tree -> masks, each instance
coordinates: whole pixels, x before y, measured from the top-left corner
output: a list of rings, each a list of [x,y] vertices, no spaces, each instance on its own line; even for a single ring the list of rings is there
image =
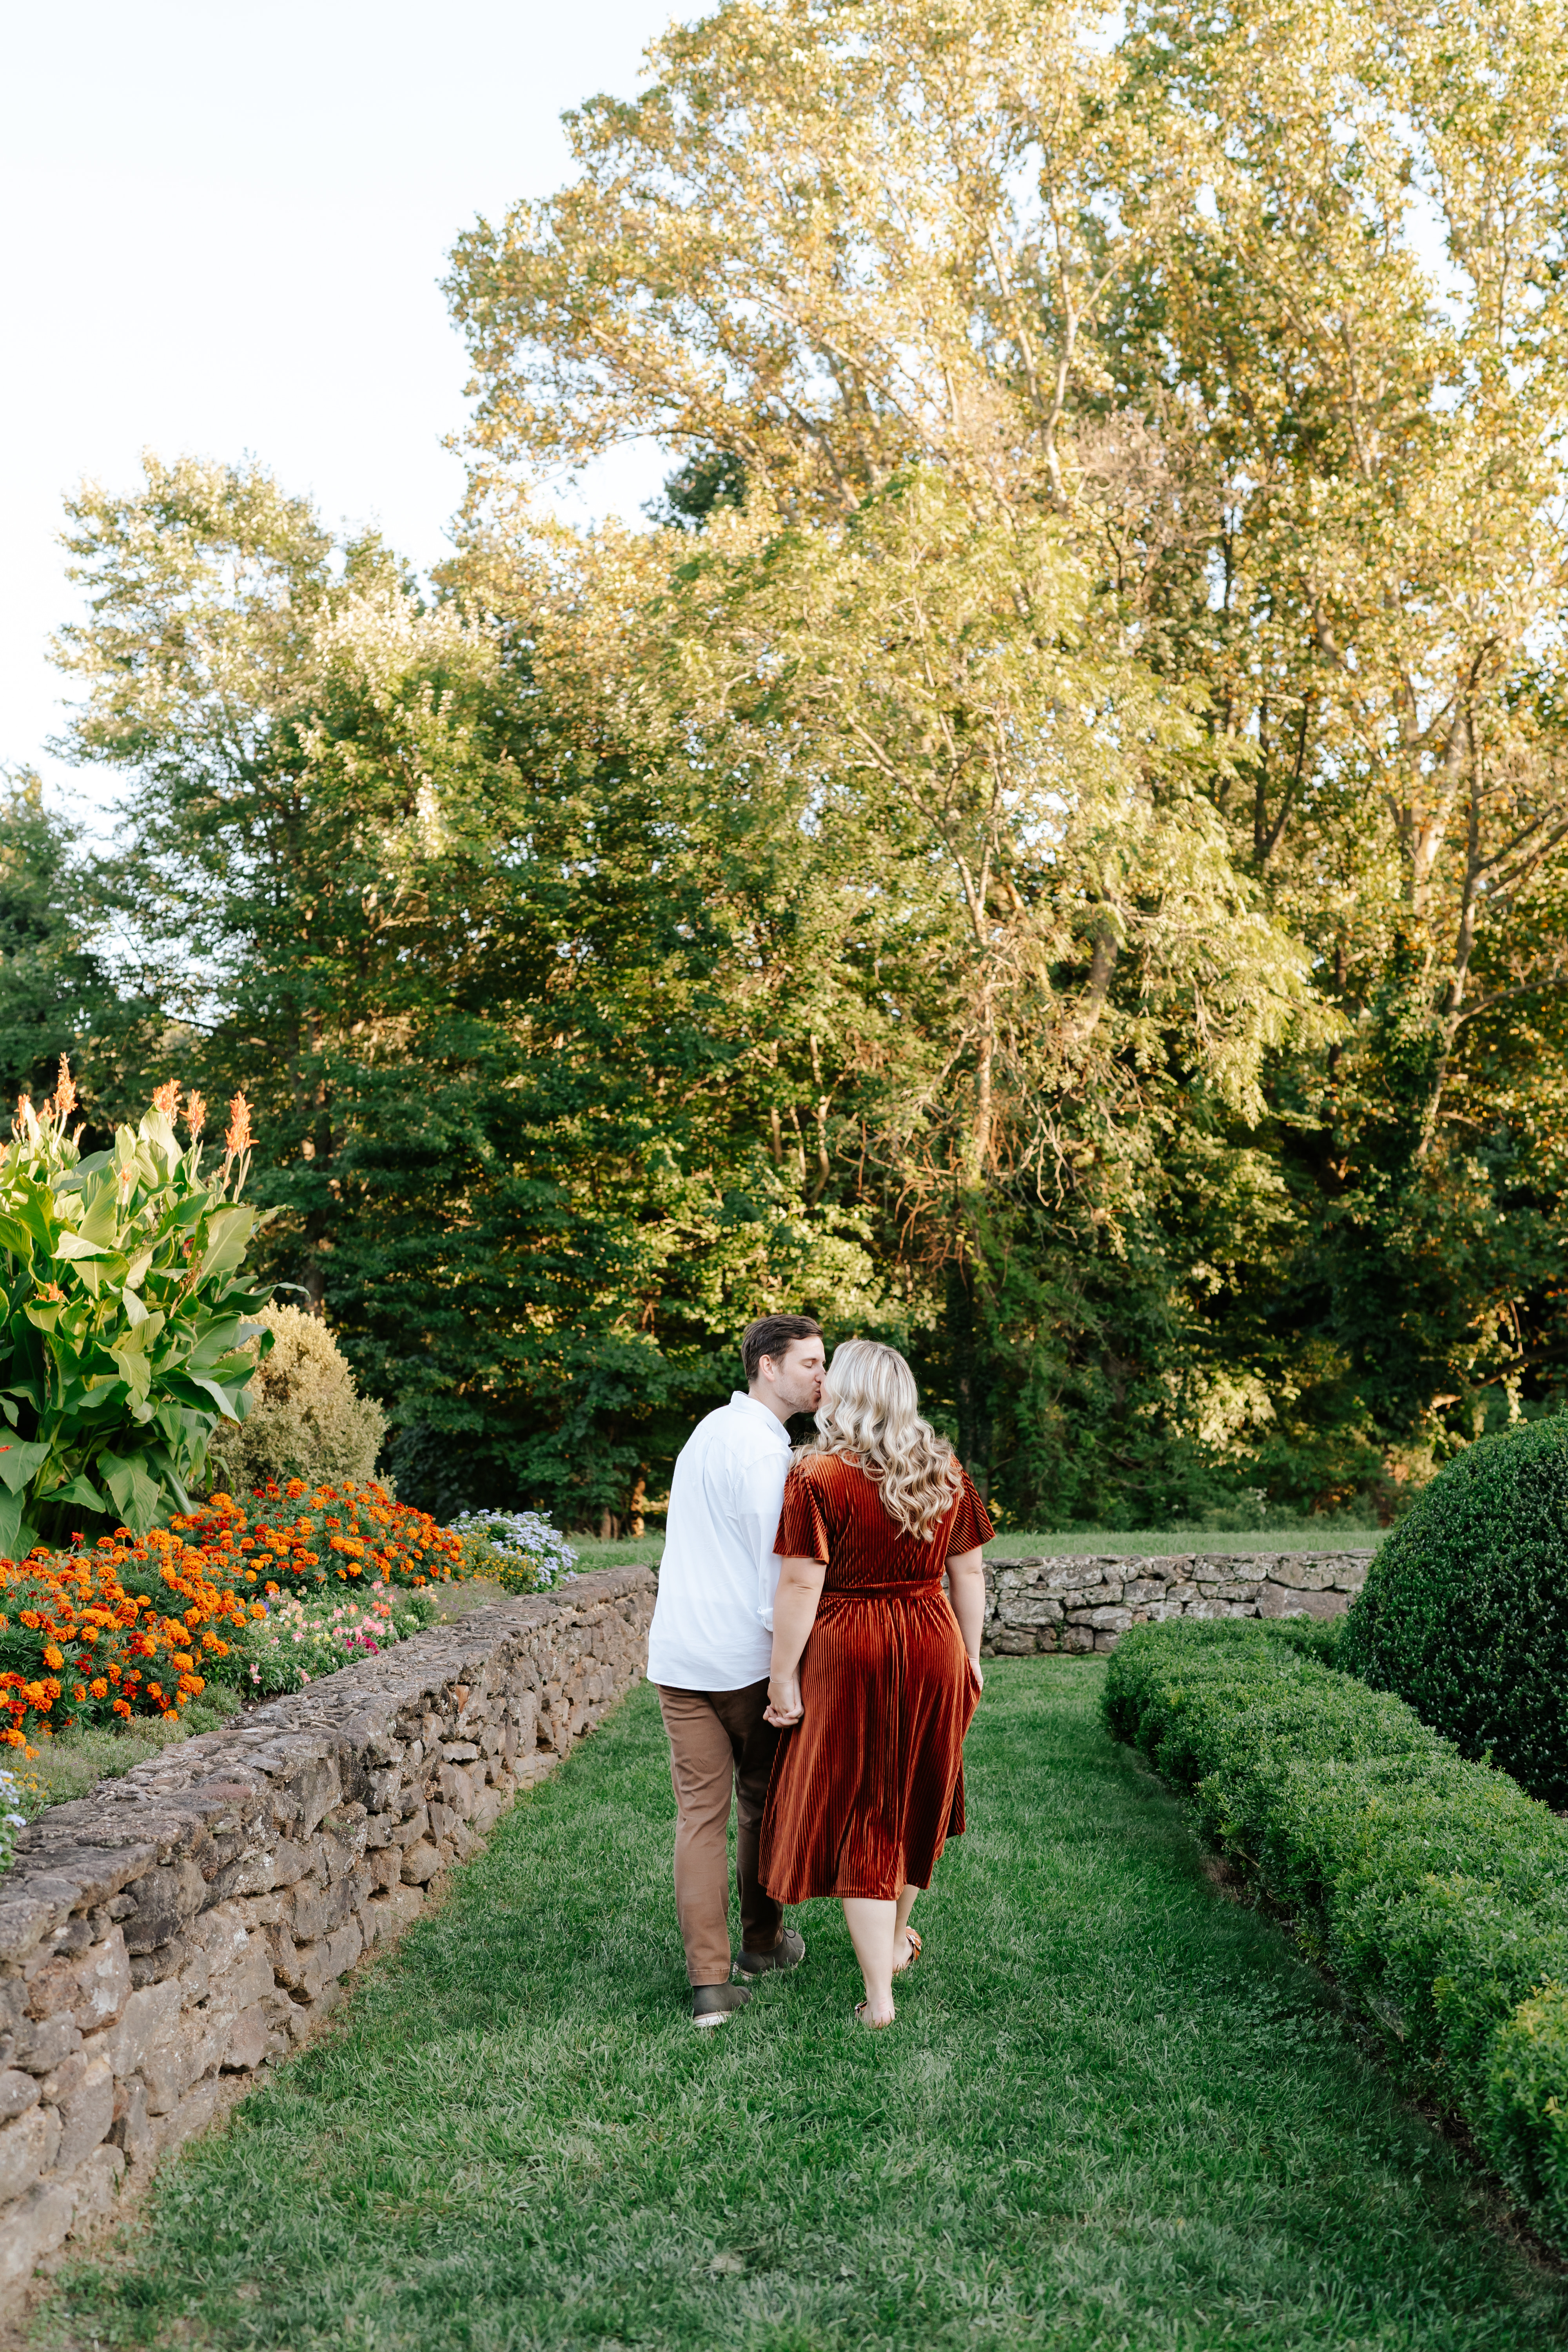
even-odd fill
[[[153,465],[139,499],[83,498],[72,541],[91,594],[93,619],[65,638],[66,658],[89,689],[74,728],[79,751],[130,773],[122,882],[148,935],[170,959],[195,950],[176,985],[195,1033],[188,1074],[253,1087],[268,1197],[280,1205],[272,1270],[332,1312],[360,1377],[393,1411],[395,1462],[442,1503],[531,1498],[581,1517],[623,1507],[672,1452],[668,1416],[713,1383],[716,1346],[790,1279],[856,1297],[868,1270],[835,1211],[811,1212],[751,1135],[736,1149],[721,1103],[731,1055],[712,968],[724,950],[702,836],[637,770],[556,721],[531,685],[526,646],[453,595],[427,603],[375,541],[333,549],[309,511],[256,470]]]
[[[80,1109],[94,1142],[101,1140],[137,1094],[143,1067],[164,1024],[156,997],[148,992],[146,975],[110,961],[103,950],[105,912],[89,862],[80,856],[80,830],[45,805],[40,779],[26,771],[10,775],[0,789],[0,1084],[10,1101],[26,1093],[40,1102],[53,1091],[62,1054],[71,1058]]]

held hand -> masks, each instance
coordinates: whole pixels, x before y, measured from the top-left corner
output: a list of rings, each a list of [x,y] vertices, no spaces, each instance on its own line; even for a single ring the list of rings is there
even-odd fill
[[[978,1659],[969,1656],[968,1663],[978,1691],[984,1691],[984,1675]]]
[[[768,1703],[764,1712],[764,1721],[775,1727],[790,1727],[800,1720],[803,1714],[798,1675],[774,1676],[770,1679],[768,1689]]]

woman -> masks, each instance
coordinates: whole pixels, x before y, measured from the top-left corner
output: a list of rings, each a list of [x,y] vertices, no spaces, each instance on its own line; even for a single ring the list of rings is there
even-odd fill
[[[850,1340],[834,1353],[816,1417],[819,1435],[790,1468],[774,1551],[784,1556],[775,1600],[767,1720],[788,1730],[773,1765],[761,1838],[760,1877],[779,1902],[839,1895],[866,1986],[857,2015],[872,2029],[893,2021],[892,1981],[921,1951],[909,1917],[949,1834],[964,1829],[961,1747],[983,1685],[978,1655],[985,1606],[982,1547],[994,1531],[979,1496],[948,1446],[919,1414],[915,1379],[900,1353],[875,1342]],[[941,1591],[945,1570],[952,1605]]]

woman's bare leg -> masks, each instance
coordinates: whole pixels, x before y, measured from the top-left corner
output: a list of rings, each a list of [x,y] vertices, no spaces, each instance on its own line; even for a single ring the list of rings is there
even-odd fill
[[[895,2014],[891,1989],[895,1933],[899,1906],[894,1901],[843,1897],[845,1919],[864,1978],[866,1992],[864,2023],[877,2028],[892,2022]]]
[[[900,1970],[908,1965],[911,1953],[907,1933],[914,1902],[921,1889],[911,1885],[906,1885],[901,1891],[897,1902],[894,1937],[894,1967]]]

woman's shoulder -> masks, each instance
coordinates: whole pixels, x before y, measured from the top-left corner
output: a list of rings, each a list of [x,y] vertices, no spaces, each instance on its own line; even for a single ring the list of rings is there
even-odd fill
[[[789,1474],[790,1478],[817,1488],[831,1488],[841,1483],[845,1476],[855,1475],[854,1465],[847,1462],[841,1455],[815,1447],[796,1452]]]

